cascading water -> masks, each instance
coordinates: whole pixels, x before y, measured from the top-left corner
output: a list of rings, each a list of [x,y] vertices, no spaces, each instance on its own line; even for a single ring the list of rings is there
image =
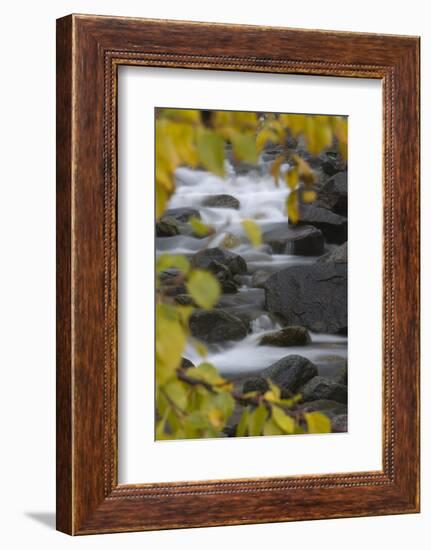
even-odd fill
[[[247,263],[248,271],[242,278],[242,286],[237,294],[222,296],[222,308],[233,313],[241,311],[261,311],[251,322],[251,333],[240,342],[227,342],[210,346],[208,360],[224,374],[233,377],[247,373],[260,371],[286,355],[297,354],[308,358],[316,364],[321,374],[330,376],[340,367],[333,362],[334,357],[347,357],[347,337],[311,333],[312,343],[308,346],[284,348],[258,345],[262,335],[281,327],[264,311],[264,290],[252,286],[252,275],[260,269],[272,273],[292,265],[315,262],[317,258],[287,254],[273,254],[269,246],[264,244],[256,249],[250,244],[242,228],[241,222],[249,218],[259,225],[263,233],[278,223],[286,223],[285,204],[290,189],[284,184],[277,185],[263,161],[254,169],[249,170],[246,174],[237,175],[230,163],[226,161],[226,178],[222,179],[210,173],[180,167],[176,173],[176,190],[168,205],[169,209],[185,207],[197,209],[203,222],[213,227],[216,233],[210,237],[201,239],[186,235],[158,238],[156,245],[156,254],[166,253],[192,255],[208,246],[220,246],[227,237],[236,239],[231,251],[242,256]],[[239,201],[239,209],[202,206],[207,198],[226,193]],[[196,364],[201,360],[192,346],[188,345],[184,355]],[[282,171],[288,168],[284,165]]]

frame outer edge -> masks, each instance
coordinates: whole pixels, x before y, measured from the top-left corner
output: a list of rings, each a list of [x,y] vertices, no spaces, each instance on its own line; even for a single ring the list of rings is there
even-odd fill
[[[73,497],[73,414],[72,393],[73,389],[72,340],[72,185],[73,157],[72,153],[73,133],[72,124],[73,84],[72,80],[73,16],[68,16],[57,20],[56,27],[56,144],[56,272],[56,529],[65,533],[74,534],[73,513],[74,508]]]

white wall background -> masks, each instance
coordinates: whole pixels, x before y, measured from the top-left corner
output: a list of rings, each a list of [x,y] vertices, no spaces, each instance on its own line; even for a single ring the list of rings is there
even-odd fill
[[[407,3],[393,0],[351,2],[336,0],[308,0],[292,3],[276,0],[266,4],[262,2],[222,0],[207,2],[196,0],[145,2],[134,0],[63,0],[36,2],[14,0],[3,5],[0,32],[2,63],[0,114],[1,163],[0,238],[0,354],[2,377],[0,400],[0,469],[1,473],[0,504],[1,541],[4,548],[41,548],[45,550],[69,548],[149,548],[153,549],[185,547],[189,549],[244,546],[249,550],[269,545],[301,548],[362,549],[368,546],[384,545],[394,550],[409,548],[426,549],[431,515],[430,425],[431,401],[429,397],[431,353],[430,338],[423,337],[422,379],[423,395],[423,433],[422,514],[418,515],[189,530],[71,538],[54,531],[55,369],[55,100],[55,18],[73,12],[164,18],[422,35],[422,152],[431,151],[431,114],[429,104],[431,93],[431,34],[427,1],[413,0]],[[422,180],[423,304],[422,328],[425,336],[431,329],[431,262],[430,257],[431,209],[430,164],[423,152]]]

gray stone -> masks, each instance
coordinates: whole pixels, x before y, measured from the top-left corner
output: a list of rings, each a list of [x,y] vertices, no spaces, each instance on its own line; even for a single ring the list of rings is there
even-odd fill
[[[340,403],[347,403],[347,387],[343,385],[328,379],[321,376],[316,376],[308,381],[300,391],[303,401],[314,401],[323,399],[327,399],[339,402]]]
[[[325,182],[318,194],[318,198],[316,202],[317,205],[322,206],[334,212],[343,216],[347,216],[348,204],[348,196],[347,173],[346,171],[338,173]]]
[[[283,347],[294,346],[304,346],[311,343],[311,338],[307,329],[301,326],[289,326],[277,331],[264,334],[260,340],[259,345],[263,345]]]
[[[215,247],[202,250],[196,253],[192,258],[192,266],[202,269],[212,269],[213,262],[217,262],[218,265],[222,265],[229,269],[232,275],[241,274],[245,274],[247,271],[247,265],[244,259],[239,255],[229,251]]]
[[[294,394],[305,384],[311,379],[317,375],[317,367],[310,361],[306,358],[298,355],[290,355],[281,359],[261,372],[261,378],[268,379],[268,378],[282,390],[282,396],[288,396]]]
[[[317,262],[322,263],[327,263],[331,262],[340,263],[347,263],[348,259],[348,243],[347,240],[344,244],[335,247],[329,252],[318,259]]]
[[[190,317],[189,324],[191,332],[194,337],[207,343],[215,343],[240,340],[246,337],[248,333],[248,328],[243,320],[221,309],[208,310],[210,311],[200,310],[194,311]]]
[[[183,207],[179,208],[175,208],[166,210],[161,218],[171,218],[178,222],[189,222],[190,218],[195,217],[199,219],[202,218],[198,210],[193,208],[187,207]]]
[[[272,251],[277,254],[288,254],[310,256],[317,256],[323,254],[324,250],[324,240],[322,232],[315,227],[309,226],[295,226],[284,222],[277,224],[268,230],[263,232],[263,241],[271,246]]]
[[[264,288],[264,284],[265,282],[271,274],[268,272],[264,270],[258,270],[253,273],[251,285],[256,288]]]
[[[316,264],[291,266],[272,275],[265,281],[265,306],[268,311],[282,316],[287,325],[298,325],[303,326],[315,332],[337,334],[345,334],[347,330],[347,265],[342,263],[314,263]]]
[[[343,244],[347,239],[347,218],[315,204],[301,205],[300,204],[298,225],[311,225],[319,229],[329,243]]]
[[[239,200],[232,196],[227,194],[221,194],[217,195],[214,195],[207,198],[202,202],[202,206],[208,207],[219,208],[227,208],[238,209],[240,208],[240,204]]]
[[[180,229],[178,223],[172,218],[167,218],[163,217],[158,221],[156,222],[156,226],[155,231],[157,237],[171,237],[180,234]]]
[[[336,433],[340,433],[347,432],[348,430],[348,418],[347,414],[341,414],[336,416],[331,419],[331,423],[332,431]]]

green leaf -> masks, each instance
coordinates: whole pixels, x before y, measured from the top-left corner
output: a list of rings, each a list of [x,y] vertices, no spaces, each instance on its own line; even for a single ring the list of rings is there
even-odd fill
[[[267,408],[262,404],[258,404],[260,405],[253,410],[249,415],[248,424],[248,430],[250,436],[258,436],[262,435],[262,432],[264,424],[268,415]]]
[[[262,244],[262,236],[260,227],[252,220],[242,220],[242,226],[246,234],[253,246],[257,247]]]
[[[272,417],[274,421],[283,432],[289,434],[293,434],[295,431],[295,421],[289,416],[279,407],[273,405],[272,410]]]
[[[269,419],[265,422],[263,429],[263,435],[268,436],[278,435],[282,435],[284,433],[274,421],[272,418]]]
[[[304,414],[307,424],[309,433],[331,433],[331,422],[327,416],[319,412],[313,412],[311,413],[306,413]]]
[[[164,385],[163,390],[166,395],[170,401],[180,409],[183,410],[186,408],[188,399],[187,388],[185,384],[175,378],[174,380],[170,381]]]
[[[236,436],[239,437],[244,437],[246,434],[248,423],[248,417],[249,413],[247,409],[245,409],[242,414],[240,421],[237,426],[236,432]]]
[[[162,254],[157,259],[156,265],[156,269],[157,273],[164,271],[171,268],[175,268],[179,270],[185,274],[187,274],[190,268],[190,264],[186,257],[182,255],[178,255]]]
[[[188,291],[197,305],[205,309],[210,309],[218,302],[220,295],[220,284],[216,278],[213,275],[206,271],[197,269],[192,271],[186,284]]]
[[[292,224],[296,224],[299,220],[298,201],[298,196],[297,191],[292,191],[289,195],[286,202],[287,211],[288,219]]]
[[[245,134],[237,132],[232,136],[232,140],[233,151],[235,156],[238,160],[254,164],[258,161],[258,157],[255,138],[253,135]]]
[[[171,315],[171,310],[162,304],[158,304],[156,310],[156,376],[158,383],[162,384],[170,377],[174,374],[175,369],[179,366],[186,343],[186,335],[178,317]]]
[[[198,133],[197,140],[197,148],[200,162],[206,169],[220,176],[224,176],[224,142],[223,138],[213,131],[205,129]]]
[[[225,381],[225,379],[221,377],[218,371],[212,364],[208,363],[202,363],[194,369],[188,369],[187,375],[192,378],[205,382],[212,385],[215,384],[223,384]]]

